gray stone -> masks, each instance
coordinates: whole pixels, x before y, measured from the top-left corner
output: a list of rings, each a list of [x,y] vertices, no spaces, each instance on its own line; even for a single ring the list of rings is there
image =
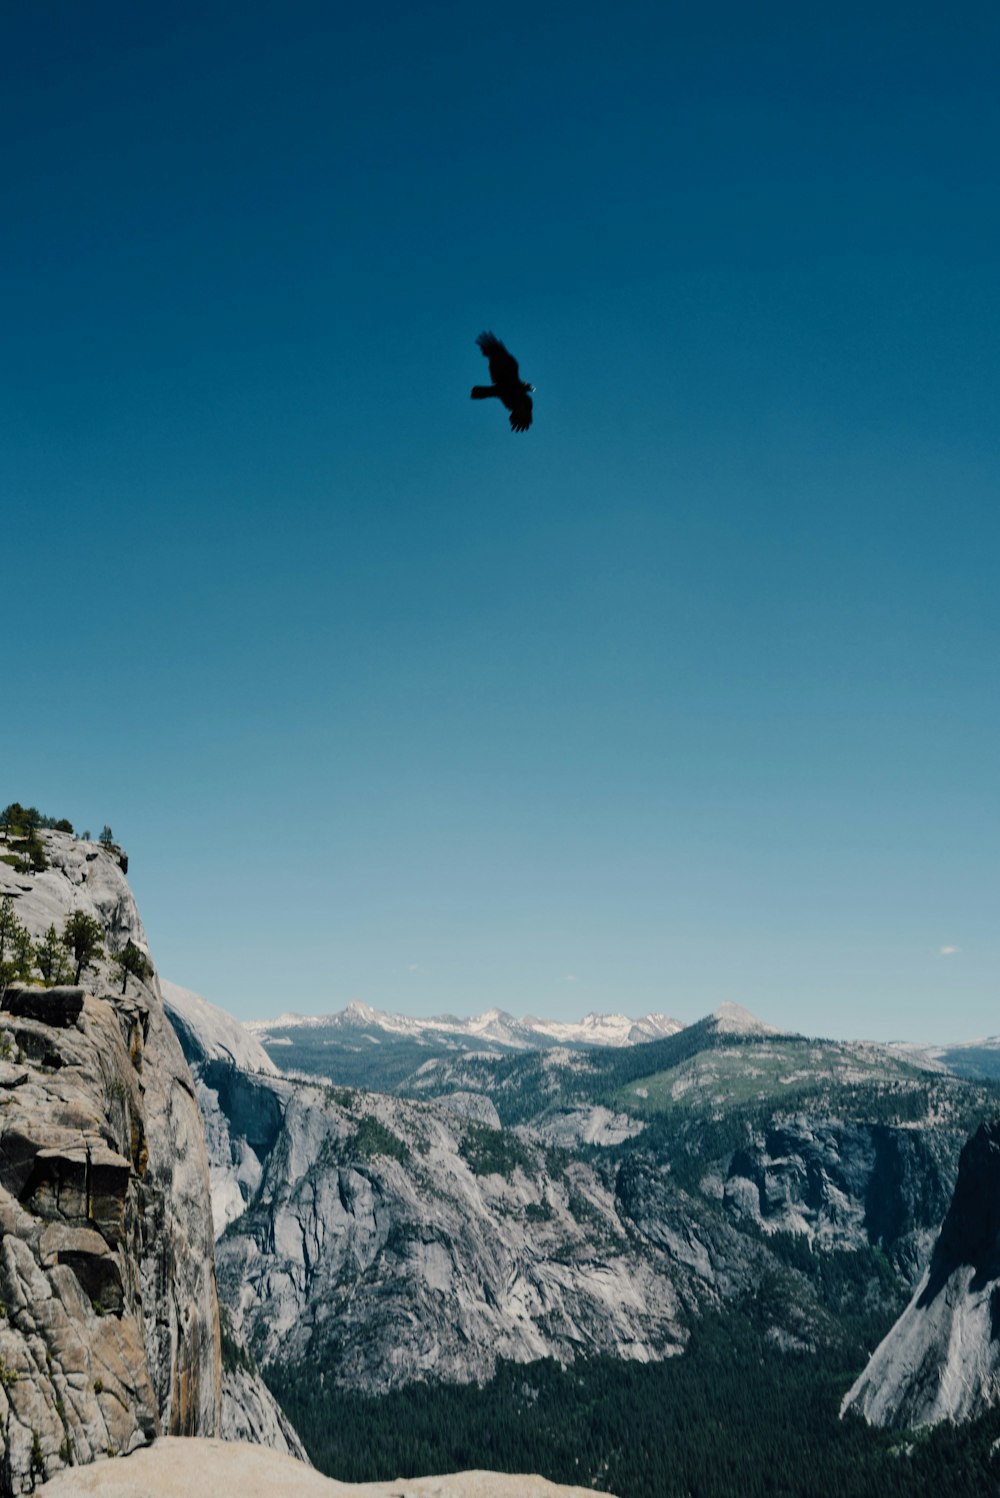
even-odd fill
[[[1000,1402],[1000,1120],[984,1123],[963,1150],[954,1195],[928,1266],[910,1302],[845,1397],[841,1412],[856,1411],[874,1425],[902,1428],[973,1419]]]

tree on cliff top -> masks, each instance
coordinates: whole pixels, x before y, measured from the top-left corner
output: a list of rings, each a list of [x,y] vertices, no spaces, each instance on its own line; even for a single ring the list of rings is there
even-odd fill
[[[122,995],[126,992],[127,980],[129,975],[134,975],[141,981],[146,977],[148,970],[148,963],[146,957],[129,937],[124,948],[115,958],[115,964],[122,976]]]
[[[103,931],[97,920],[81,911],[75,911],[65,922],[62,939],[64,945],[71,952],[76,964],[74,982],[78,984],[82,973],[85,968],[94,964],[103,951]]]

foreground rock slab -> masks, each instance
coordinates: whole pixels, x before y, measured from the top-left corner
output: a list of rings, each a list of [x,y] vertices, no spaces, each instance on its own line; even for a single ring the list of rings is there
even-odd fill
[[[342,1484],[303,1467],[300,1462],[266,1448],[211,1439],[163,1438],[125,1458],[102,1461],[88,1467],[67,1469],[35,1491],[49,1498],[81,1498],[85,1495],[98,1495],[102,1498],[189,1498],[192,1493],[240,1494],[240,1498],[583,1498],[593,1490],[555,1485],[538,1476],[473,1472],[369,1484]]]

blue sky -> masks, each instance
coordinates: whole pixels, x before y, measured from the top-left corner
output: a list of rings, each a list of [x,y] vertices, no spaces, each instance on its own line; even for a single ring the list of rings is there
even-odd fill
[[[731,998],[777,1023],[826,1034],[955,1040],[998,1031],[1000,386],[999,17],[994,5],[741,6],[293,4],[20,6],[2,18],[3,236],[0,553],[5,578],[3,800],[15,798],[121,839],[160,970],[245,1018],[338,1008],[352,998],[413,1013],[667,1011],[687,1021]],[[467,399],[486,371],[473,339],[485,327],[507,341],[537,389],[535,428],[515,438],[500,409]]]

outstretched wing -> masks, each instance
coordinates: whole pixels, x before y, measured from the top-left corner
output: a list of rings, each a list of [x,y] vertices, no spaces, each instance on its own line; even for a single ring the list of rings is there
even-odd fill
[[[510,427],[515,432],[523,432],[528,430],[532,421],[533,404],[530,396],[523,394],[510,404]]]
[[[494,384],[502,389],[519,381],[518,363],[505,346],[492,332],[482,332],[476,341],[489,364],[490,375]]]

